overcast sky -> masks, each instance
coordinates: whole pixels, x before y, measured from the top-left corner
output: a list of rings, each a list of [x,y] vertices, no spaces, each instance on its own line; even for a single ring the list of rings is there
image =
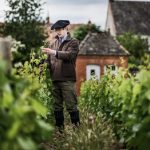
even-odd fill
[[[52,23],[53,22],[54,22],[58,19],[69,19],[71,22],[76,23],[87,23],[89,19],[90,20],[95,23],[99,25],[104,26],[105,24],[106,17],[107,11],[107,0],[55,0],[57,1],[52,0],[48,0],[48,8]]]
[[[87,23],[89,19],[90,20],[95,23],[104,27],[106,18],[107,10],[107,0],[46,0],[47,4],[46,5],[43,13],[43,17],[45,17],[49,14],[52,23],[58,20],[59,19],[68,19],[72,22],[70,23]],[[5,3],[5,0],[0,0],[0,6],[3,6],[1,7],[0,8],[0,21],[3,21],[4,19],[4,10],[8,9]]]
[[[107,2],[109,0],[44,0],[47,2],[44,8],[44,11],[42,15],[44,18],[49,14],[52,23],[53,22],[57,21],[59,19],[68,19],[72,22],[70,23],[87,23],[89,19],[90,20],[103,28],[104,28],[106,20],[107,10],[108,5]],[[0,21],[3,21],[4,19],[4,10],[8,9],[5,3],[5,0],[0,0]],[[150,0],[143,0],[145,1],[150,1]]]

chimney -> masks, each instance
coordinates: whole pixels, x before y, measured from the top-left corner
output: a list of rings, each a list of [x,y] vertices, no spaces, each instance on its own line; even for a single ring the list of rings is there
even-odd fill
[[[88,32],[91,32],[92,28],[92,23],[90,19],[87,24],[88,26]]]

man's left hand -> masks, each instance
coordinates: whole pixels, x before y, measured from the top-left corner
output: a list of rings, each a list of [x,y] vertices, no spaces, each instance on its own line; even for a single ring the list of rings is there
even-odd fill
[[[53,50],[49,48],[42,48],[42,52],[52,55],[56,55],[56,50]]]

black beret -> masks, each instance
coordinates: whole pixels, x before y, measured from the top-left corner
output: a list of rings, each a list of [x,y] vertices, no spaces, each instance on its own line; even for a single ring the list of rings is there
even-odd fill
[[[52,25],[51,30],[57,29],[60,28],[64,28],[70,24],[70,21],[68,20],[58,20],[57,22]]]

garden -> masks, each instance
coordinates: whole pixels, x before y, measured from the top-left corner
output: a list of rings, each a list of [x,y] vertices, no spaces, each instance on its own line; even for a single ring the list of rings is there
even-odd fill
[[[6,43],[9,41],[11,45],[10,51],[5,58],[0,57],[0,150],[149,150],[150,144],[150,58],[148,50],[147,40],[131,32],[122,34],[116,38],[130,53],[128,68],[120,68],[117,74],[113,74],[110,69],[98,81],[94,78],[83,82],[80,91],[80,95],[78,98],[78,103],[80,112],[81,124],[77,129],[73,127],[69,118],[68,112],[65,109],[65,128],[62,134],[58,133],[55,127],[53,108],[53,97],[52,93],[53,87],[48,67],[46,61],[47,55],[41,53],[41,46],[46,47],[48,46],[47,37],[48,36],[44,29],[46,22],[39,17],[42,9],[43,3],[35,0],[31,1],[27,0],[23,1],[13,0],[7,0],[10,10],[6,12],[6,17],[5,24],[1,27],[0,32],[1,37],[0,40],[0,50],[6,47],[7,51],[9,49]],[[75,30],[73,36],[81,42],[89,31],[92,32],[101,32],[100,28],[93,23],[90,27],[86,23]],[[2,41],[6,41],[4,47],[2,45]]]

